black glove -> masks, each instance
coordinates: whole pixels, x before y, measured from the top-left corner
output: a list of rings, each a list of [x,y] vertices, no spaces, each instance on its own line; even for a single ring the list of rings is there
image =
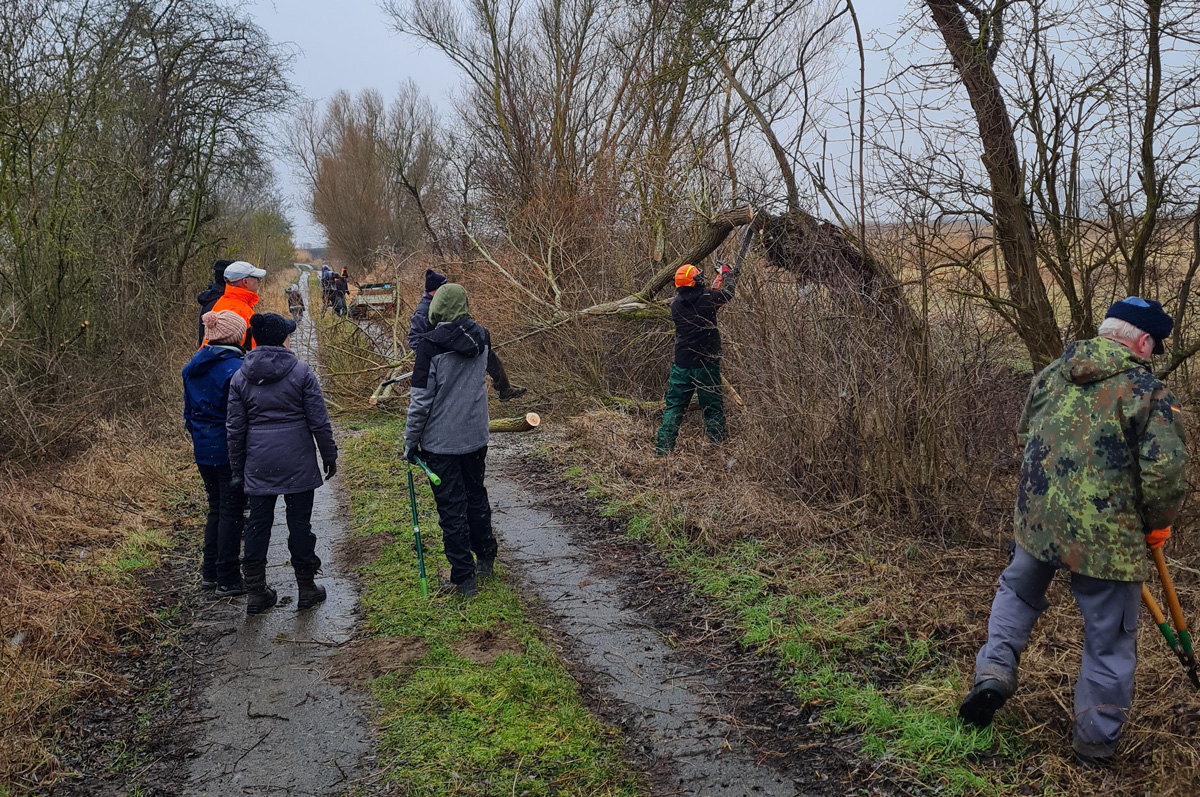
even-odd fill
[[[417,464],[418,452],[418,447],[412,447],[410,448],[406,448],[404,452],[404,458],[409,462],[413,464]]]
[[[232,489],[241,489],[243,486],[243,473],[239,471],[233,471],[231,475],[229,484]]]
[[[324,470],[325,480],[327,481],[335,475],[337,471],[336,460],[332,460],[324,463]]]

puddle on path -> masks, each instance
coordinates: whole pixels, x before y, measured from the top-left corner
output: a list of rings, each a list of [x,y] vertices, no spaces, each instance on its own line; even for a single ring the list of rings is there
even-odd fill
[[[204,656],[201,666],[213,674],[204,696],[200,729],[185,791],[193,795],[268,794],[307,795],[337,794],[351,786],[371,745],[365,693],[328,682],[336,647],[350,640],[356,621],[357,592],[337,551],[337,542],[349,533],[331,484],[316,490],[312,522],[323,567],[318,582],[327,588],[328,599],[317,607],[300,612],[295,607],[296,587],[289,561],[283,499],[278,504],[268,559],[267,580],[278,591],[282,604],[256,617],[245,615],[245,598],[214,601],[200,621],[227,632]],[[316,332],[307,316],[290,343],[298,355],[316,367]]]
[[[603,692],[628,706],[636,737],[647,746],[656,763],[654,769],[671,772],[669,793],[718,797],[743,797],[747,795],[793,795],[799,792],[793,777],[755,762],[753,751],[743,746],[723,715],[719,699],[721,687],[678,656],[647,619],[625,605],[621,583],[597,569],[586,551],[573,538],[587,529],[566,522],[538,507],[537,496],[523,486],[504,477],[503,441],[495,441],[494,472],[488,481],[495,531],[501,545],[500,559],[518,574],[524,589],[538,598],[557,619],[557,626],[570,642],[573,658],[596,678]]]

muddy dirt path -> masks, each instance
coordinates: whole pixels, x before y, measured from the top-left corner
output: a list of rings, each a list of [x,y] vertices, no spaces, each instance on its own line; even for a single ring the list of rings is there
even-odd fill
[[[567,522],[544,505],[545,496],[519,483],[522,444],[496,434],[490,451],[488,488],[493,510],[493,524],[500,543],[500,560],[516,574],[524,592],[538,599],[552,616],[551,623],[565,638],[572,659],[583,669],[583,680],[592,681],[603,702],[618,701],[620,720],[649,759],[651,775],[659,793],[731,797],[747,795],[826,794],[830,784],[813,784],[812,767],[804,774],[761,764],[763,751],[755,749],[729,721],[729,707],[721,696],[730,686],[704,672],[704,664],[675,650],[666,640],[667,631],[655,627],[655,619],[631,606],[630,586],[594,557],[587,546],[588,524]]]
[[[337,553],[339,541],[350,533],[335,493],[336,480],[316,491],[312,522],[323,567],[318,582],[326,586],[329,598],[317,607],[302,612],[295,609],[295,583],[289,561],[283,501],[279,501],[268,558],[267,581],[279,591],[280,605],[254,618],[245,614],[245,598],[214,601],[201,621],[226,633],[206,654],[201,666],[214,674],[204,694],[200,729],[184,792],[197,795],[265,794],[324,795],[341,793],[363,772],[361,762],[371,749],[370,722],[366,711],[367,695],[327,682],[336,646],[349,640],[356,624],[357,591]],[[317,368],[316,329],[306,315],[290,343],[298,356]],[[302,272],[302,287],[307,281],[307,272]]]

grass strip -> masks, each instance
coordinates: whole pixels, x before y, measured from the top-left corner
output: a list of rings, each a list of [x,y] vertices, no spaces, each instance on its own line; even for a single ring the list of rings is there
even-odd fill
[[[351,429],[361,433],[346,442],[342,462],[357,536],[385,535],[386,542],[377,560],[364,568],[365,586],[362,598],[368,631],[376,636],[413,638],[422,641],[429,651],[406,671],[388,673],[370,686],[383,709],[380,765],[391,781],[403,785],[406,795],[642,795],[648,792],[621,757],[621,738],[587,711],[577,685],[528,618],[515,588],[499,578],[484,584],[475,599],[420,597],[407,491],[406,465],[395,450],[403,429],[402,419],[349,423]],[[426,562],[431,582],[444,559],[429,482],[419,478],[418,505]],[[456,649],[470,634],[487,630],[511,638],[510,651],[483,665],[462,656]]]
[[[870,590],[850,585],[841,592],[808,586],[825,582],[832,552],[818,549],[778,552],[757,539],[740,539],[723,546],[704,545],[686,534],[684,515],[663,512],[670,499],[617,481],[612,471],[590,471],[588,464],[574,464],[562,475],[600,505],[601,514],[624,521],[627,535],[650,544],[697,590],[729,613],[746,648],[774,658],[781,678],[800,703],[819,704],[828,730],[860,733],[862,755],[885,763],[940,795],[1009,794],[1018,791],[1023,778],[1013,763],[1023,755],[1018,729],[976,730],[959,722],[956,715],[961,686],[967,680],[952,657],[940,652],[934,640],[911,638],[895,631],[893,620]],[[786,558],[789,568],[763,572],[763,563]]]

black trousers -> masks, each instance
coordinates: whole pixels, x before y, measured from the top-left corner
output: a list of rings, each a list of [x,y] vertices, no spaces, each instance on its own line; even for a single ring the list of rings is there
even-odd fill
[[[311,529],[311,520],[314,498],[314,490],[284,495],[286,520],[289,532],[288,545],[293,567],[317,569],[321,563],[315,553],[316,536]],[[251,495],[247,498],[249,509],[249,517],[246,524],[244,565],[248,570],[266,565],[276,504],[278,496]]]
[[[424,452],[424,462],[441,478],[441,484],[432,488],[437,505],[445,552],[451,567],[451,581],[458,585],[475,575],[475,559],[484,560],[495,559],[498,545],[492,531],[490,503],[484,483],[487,446],[476,451],[461,455],[447,455]]]
[[[229,465],[215,466],[197,465],[204,484],[208,503],[208,509],[205,526],[202,565],[202,578],[206,581],[214,581],[221,586],[234,587],[240,583],[239,558],[244,519],[243,514],[247,499],[240,487],[235,488],[230,485],[231,469]]]

